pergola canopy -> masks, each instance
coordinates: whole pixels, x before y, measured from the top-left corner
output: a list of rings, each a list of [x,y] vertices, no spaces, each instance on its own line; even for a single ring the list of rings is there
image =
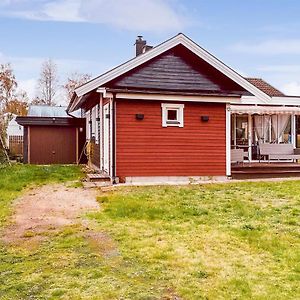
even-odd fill
[[[231,105],[230,108],[231,113],[240,114],[257,114],[261,115],[268,114],[266,115],[281,114],[289,114],[300,115],[300,107],[296,107],[276,106],[264,106],[244,105]]]

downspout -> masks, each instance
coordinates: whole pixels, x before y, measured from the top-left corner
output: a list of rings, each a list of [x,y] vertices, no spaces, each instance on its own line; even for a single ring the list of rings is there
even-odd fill
[[[113,93],[112,102],[112,183],[115,184],[116,184],[116,140],[115,142],[116,136],[116,123],[115,125],[116,119],[116,115],[115,117],[116,111],[116,93]]]
[[[68,112],[70,111],[66,110],[67,115],[73,118],[78,118],[78,117],[71,115],[72,114]]]

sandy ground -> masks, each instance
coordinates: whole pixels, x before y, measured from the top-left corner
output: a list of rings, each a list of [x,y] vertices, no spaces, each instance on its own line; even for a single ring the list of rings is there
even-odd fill
[[[29,242],[33,243],[45,239],[44,233],[57,230],[64,226],[80,223],[79,216],[83,213],[90,210],[98,209],[99,206],[96,200],[96,192],[94,189],[72,188],[66,186],[62,184],[48,185],[33,189],[24,194],[23,196],[16,200],[14,208],[15,212],[12,217],[11,224],[6,227],[2,235],[2,240],[7,243],[19,244],[25,242]]]

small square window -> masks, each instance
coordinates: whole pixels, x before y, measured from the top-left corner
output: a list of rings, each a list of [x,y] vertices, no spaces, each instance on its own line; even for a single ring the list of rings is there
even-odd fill
[[[172,126],[183,127],[183,111],[184,105],[182,104],[162,104],[162,126],[165,127]]]
[[[168,124],[170,122],[178,122],[178,110],[176,109],[167,109],[167,120]]]

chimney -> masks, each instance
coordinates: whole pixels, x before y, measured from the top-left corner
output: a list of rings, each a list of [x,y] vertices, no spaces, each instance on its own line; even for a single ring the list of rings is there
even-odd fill
[[[136,43],[135,41],[136,51],[136,56],[137,56],[143,53],[143,50],[146,45],[146,41],[144,39],[143,41],[143,36],[137,36]]]

